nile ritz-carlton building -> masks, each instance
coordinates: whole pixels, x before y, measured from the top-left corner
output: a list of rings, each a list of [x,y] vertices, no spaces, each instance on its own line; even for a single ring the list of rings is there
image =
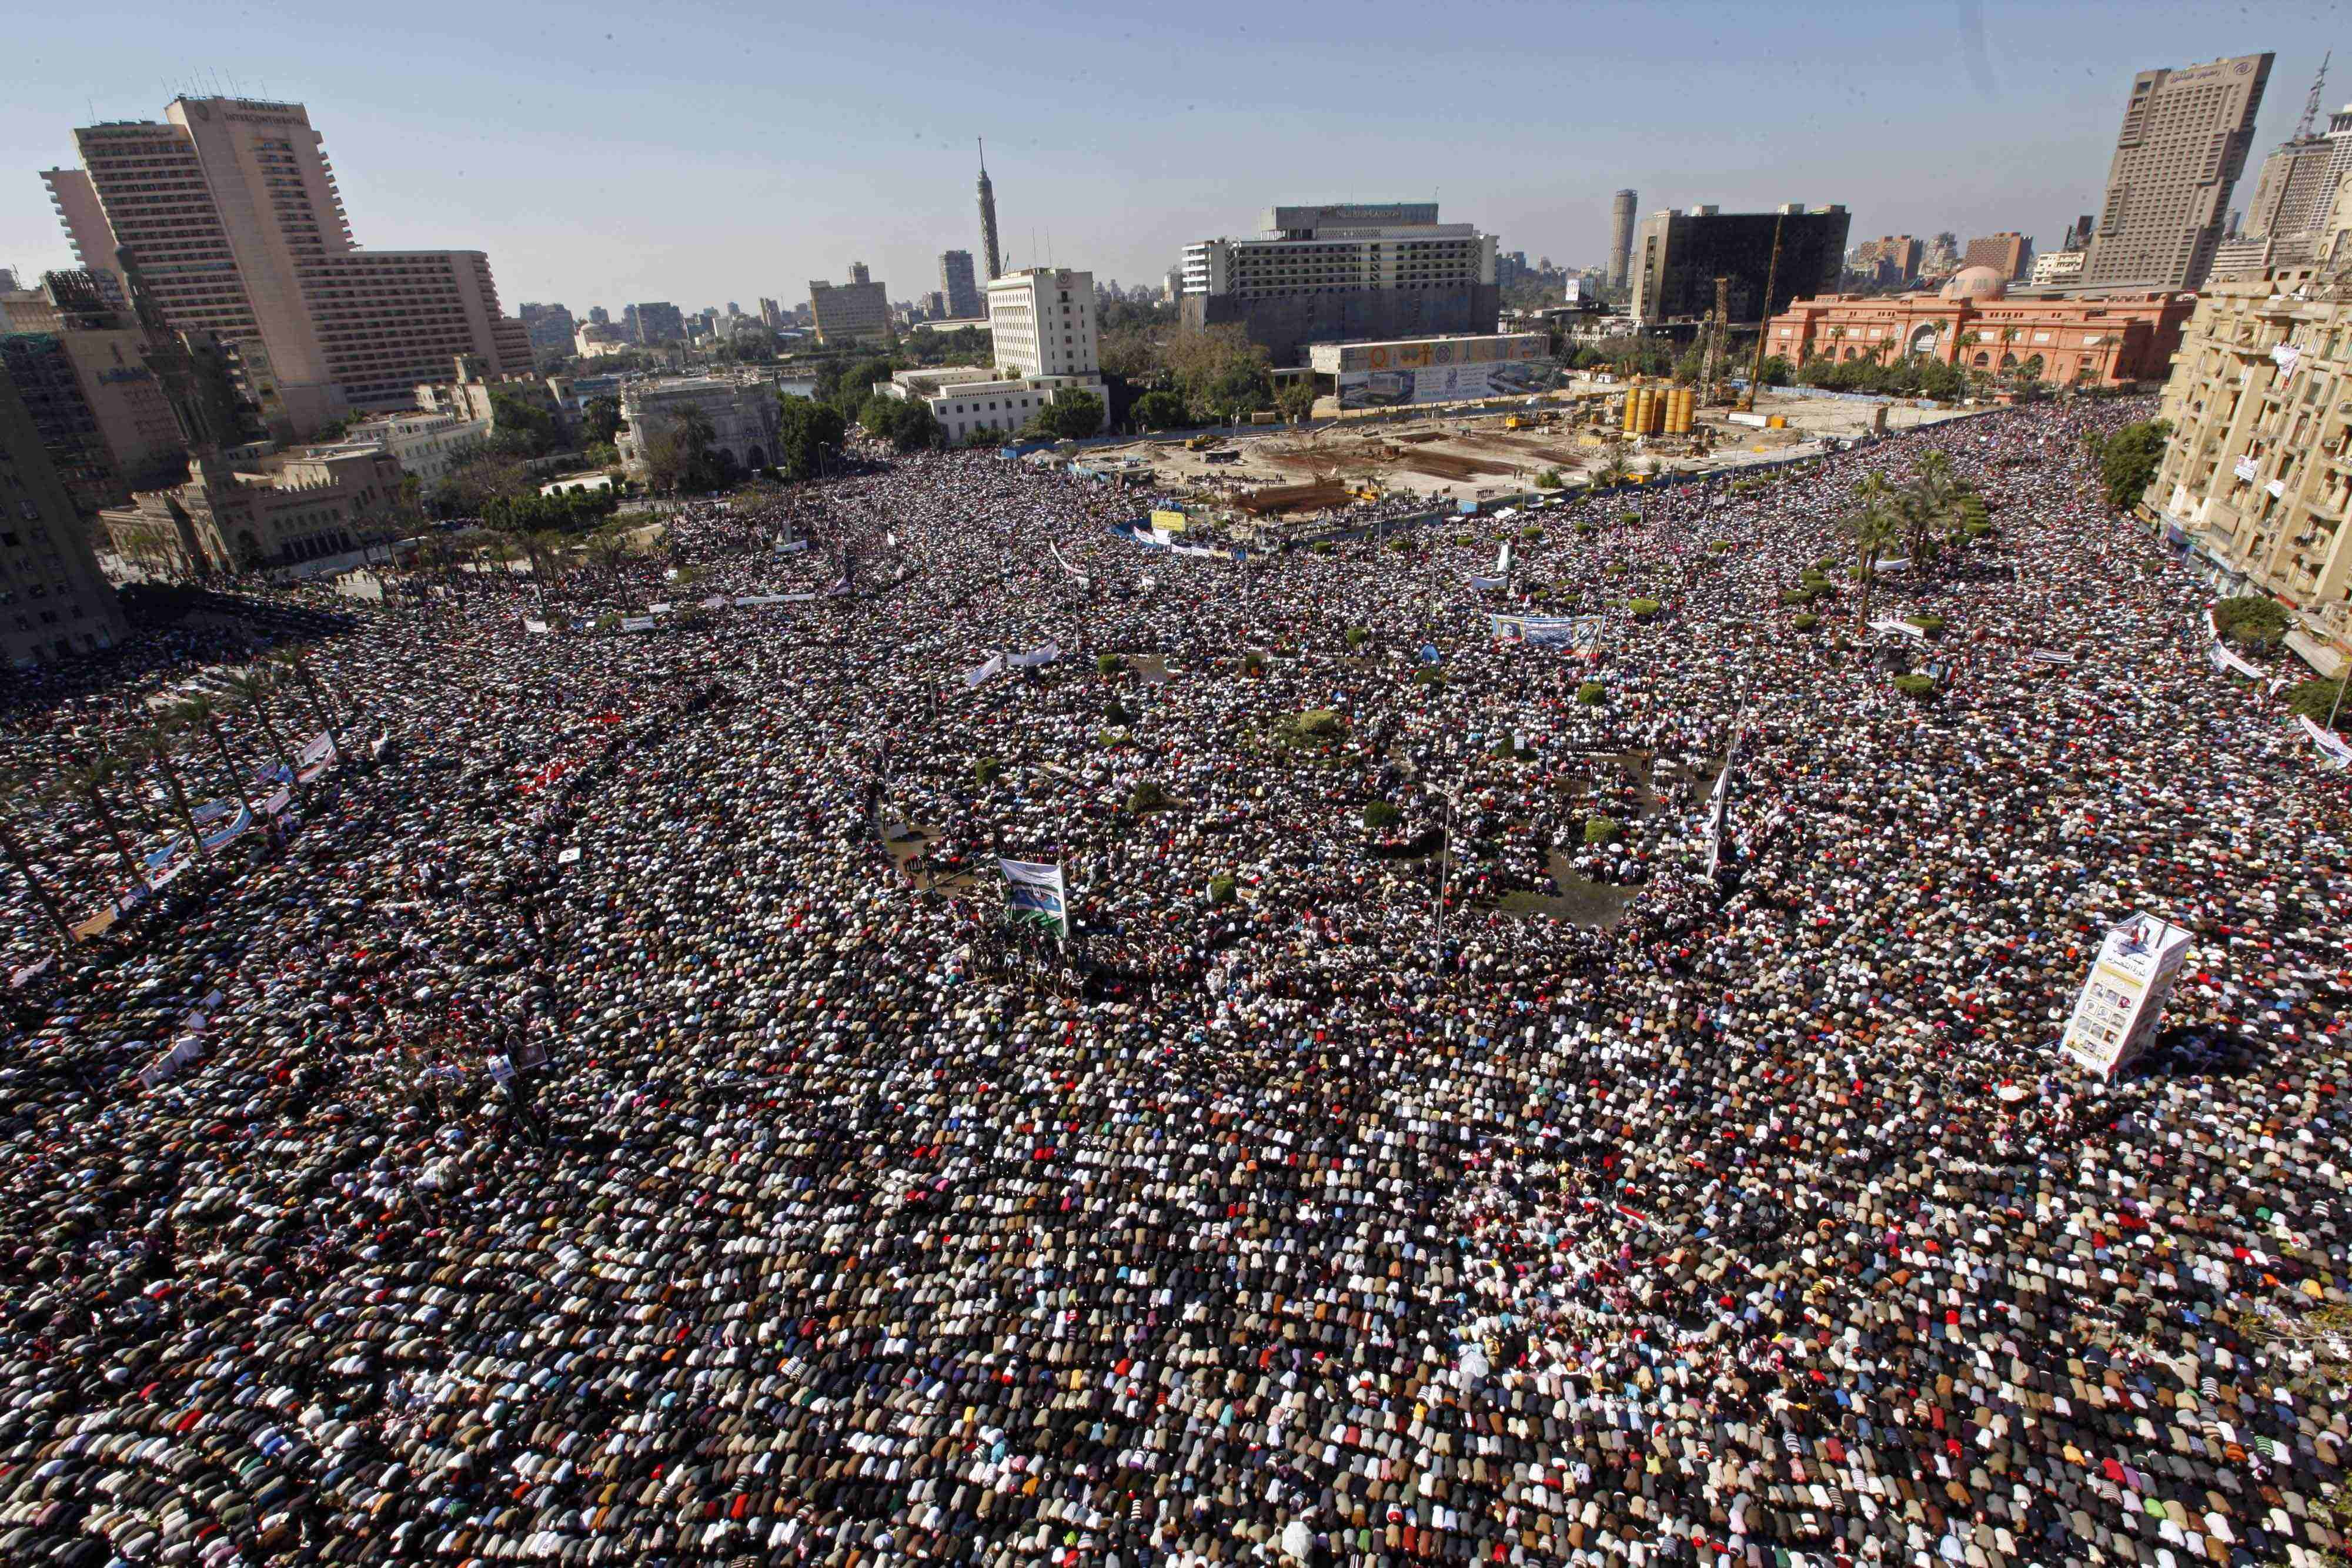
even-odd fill
[[[1798,300],[1768,325],[1768,352],[1785,357],[1792,366],[1809,359],[1894,361],[1924,354],[1946,363],[2001,377],[2030,371],[2048,385],[2117,387],[2162,384],[2196,302],[2194,295],[2167,290],[2124,289],[2087,296],[2011,295],[2007,279],[1990,267],[1961,268],[1940,290],[1888,297],[1825,296]]]

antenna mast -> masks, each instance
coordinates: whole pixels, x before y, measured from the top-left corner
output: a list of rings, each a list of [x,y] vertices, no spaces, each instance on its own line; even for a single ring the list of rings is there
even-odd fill
[[[2311,139],[2321,105],[2322,94],[2327,68],[2333,54],[2331,50],[2324,55],[2322,64],[2307,96],[2303,114],[2296,130],[2295,140],[2302,141]]]

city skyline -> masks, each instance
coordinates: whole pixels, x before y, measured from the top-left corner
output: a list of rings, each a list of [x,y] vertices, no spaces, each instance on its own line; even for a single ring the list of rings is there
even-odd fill
[[[370,40],[382,68],[362,77],[320,63],[342,59],[350,29],[307,16],[262,26],[217,6],[158,11],[100,44],[65,18],[27,19],[23,87],[0,111],[0,264],[30,277],[71,261],[37,172],[70,162],[75,125],[156,116],[173,93],[230,92],[307,104],[373,249],[452,244],[488,252],[505,298],[587,306],[668,298],[690,308],[762,293],[802,304],[801,278],[832,275],[854,254],[913,298],[945,249],[982,249],[971,198],[978,135],[986,135],[1008,267],[1050,262],[1155,287],[1187,242],[1248,232],[1274,203],[1435,199],[1514,251],[1587,267],[1605,262],[1612,192],[1637,188],[1641,213],[1707,202],[1736,212],[1795,201],[1846,204],[1856,234],[2022,231],[2046,249],[2074,214],[2095,207],[2126,94],[2137,71],[2261,49],[2279,56],[2254,139],[2254,163],[2291,133],[2309,79],[2337,31],[2316,8],[2249,7],[2220,26],[2185,6],[2145,6],[2137,26],[1994,3],[1911,17],[1841,5],[1798,20],[1691,5],[1662,29],[1655,10],[1504,8],[1494,30],[1549,29],[1569,90],[1495,91],[1492,40],[1433,40],[1230,8],[1190,12],[1181,24],[1141,13],[1097,13],[1076,51],[1033,47],[1067,27],[1024,5],[981,18],[904,5],[861,12],[827,38],[823,56],[777,50],[732,16],[698,5],[664,15],[657,37],[621,12],[517,10],[475,19],[471,39],[420,31]],[[976,63],[1006,89],[975,97],[947,90]],[[1708,115],[1660,116],[1658,105],[1710,104]],[[191,63],[236,59],[235,75]],[[1328,84],[1297,102],[1297,80]]]

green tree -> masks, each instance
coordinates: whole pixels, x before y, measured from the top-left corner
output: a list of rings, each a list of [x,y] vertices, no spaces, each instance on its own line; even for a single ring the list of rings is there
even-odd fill
[[[2104,492],[2110,506],[2118,510],[2126,509],[2142,497],[2159,468],[2170,428],[2167,421],[2158,420],[2128,424],[2111,436],[2094,442],[2094,455],[2099,466]]]
[[[583,409],[580,426],[583,441],[591,445],[614,445],[624,423],[619,400],[611,396],[599,396],[589,400]]]
[[[2305,717],[2326,728],[2332,723],[2339,729],[2352,722],[2352,703],[2346,700],[2347,685],[2352,675],[2342,679],[2315,678],[2301,682],[2287,693],[2287,705],[2291,713]]]
[[[537,483],[520,461],[514,456],[485,451],[458,465],[444,476],[432,499],[432,509],[442,518],[481,517],[492,498],[536,494]]]
[[[526,457],[539,456],[556,450],[562,445],[562,434],[552,415],[546,408],[503,387],[493,387],[489,393],[492,420],[491,449]]]
[[[2266,649],[2279,644],[2291,626],[2286,609],[2264,594],[2252,593],[2221,601],[2211,612],[2216,629],[2224,639],[2238,645]]]
[[[1275,395],[1276,407],[1286,421],[1302,421],[1310,417],[1318,392],[1311,381],[1294,379],[1285,382]]]
[[[1098,433],[1104,421],[1104,404],[1101,398],[1091,392],[1076,389],[1066,389],[1055,397],[1045,412],[1045,423],[1052,434],[1063,439],[1084,439]]]
[[[101,750],[70,763],[60,769],[60,792],[87,805],[107,839],[131,886],[144,885],[145,880],[139,863],[130,849],[112,803],[111,791],[131,769],[125,760],[114,752]]]
[[[836,406],[797,396],[781,396],[777,466],[787,479],[797,481],[814,478],[840,462],[847,427],[846,416]]]
[[[1272,404],[1267,350],[1249,340],[1244,329],[1237,324],[1224,324],[1191,331],[1179,331],[1167,344],[1162,353],[1174,384],[1193,417],[1225,423]]]
[[[1842,527],[1853,541],[1855,552],[1855,578],[1861,584],[1855,629],[1858,635],[1867,625],[1876,563],[1888,546],[1900,537],[1903,524],[1895,504],[1895,491],[1883,474],[1874,471],[1855,486],[1854,494],[1859,505],[1842,520]]]
[[[1114,329],[1102,325],[1098,330],[1098,365],[1105,373],[1122,377],[1131,382],[1146,382],[1156,379],[1165,369],[1161,345],[1166,330],[1138,327]]]
[[[687,404],[675,421],[654,434],[646,443],[644,456],[649,482],[655,489],[668,492],[712,490],[729,483],[737,466],[730,455],[715,445],[715,428],[708,413],[698,405]]]
[[[38,874],[27,848],[16,825],[15,803],[29,782],[26,775],[11,773],[0,779],[0,849],[27,887],[47,919],[61,950],[69,950],[75,941],[70,925],[54,893]]]
[[[1147,431],[1182,427],[1188,423],[1184,399],[1177,392],[1166,390],[1154,390],[1137,399],[1129,412],[1135,425]]]
[[[887,397],[877,393],[868,399],[860,411],[859,423],[869,434],[890,443],[897,451],[907,452],[926,449],[945,444],[945,431],[926,403],[918,401]]]
[[[1970,491],[1957,479],[1949,455],[1932,449],[1923,454],[1915,466],[1914,481],[1896,499],[1907,555],[1915,571],[1923,570],[1934,559],[1939,539],[1958,532],[1969,514]]]

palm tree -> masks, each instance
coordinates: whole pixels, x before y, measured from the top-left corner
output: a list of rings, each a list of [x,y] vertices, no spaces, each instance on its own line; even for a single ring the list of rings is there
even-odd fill
[[[299,651],[289,649],[273,657],[283,671],[289,672],[300,685],[310,699],[312,713],[318,717],[338,757],[343,754],[343,744],[334,706],[327,698]]]
[[[134,733],[131,742],[138,754],[156,763],[163,772],[171,797],[191,842],[193,853],[201,860],[206,853],[176,766],[176,735],[180,727],[176,719],[170,718],[146,726]]]
[[[89,806],[133,885],[144,886],[146,883],[141,864],[128,846],[107,791],[129,770],[123,759],[114,752],[100,750],[62,766],[59,772],[62,791]]]
[[[185,700],[175,711],[175,716],[191,727],[201,727],[208,736],[228,777],[231,791],[250,813],[251,800],[244,783],[246,770],[229,750],[218,723],[217,706],[211,698],[200,695]]]
[[[1855,632],[1859,637],[1867,627],[1876,560],[1886,547],[1900,536],[1903,526],[1893,499],[1895,492],[1883,474],[1874,470],[1855,486],[1854,494],[1860,505],[1843,520],[1843,527],[1854,540],[1856,552],[1856,578],[1861,587]]]
[[[26,848],[16,831],[13,811],[0,809],[0,854],[4,854],[27,885],[51,924],[61,951],[69,950],[75,942],[74,933],[55,896],[37,873]],[[0,800],[12,803],[23,793],[28,780],[22,773],[0,774]]]
[[[286,746],[270,716],[268,698],[275,686],[265,668],[257,666],[227,677],[225,683],[231,698],[253,716],[290,777],[296,770],[294,757]]]

